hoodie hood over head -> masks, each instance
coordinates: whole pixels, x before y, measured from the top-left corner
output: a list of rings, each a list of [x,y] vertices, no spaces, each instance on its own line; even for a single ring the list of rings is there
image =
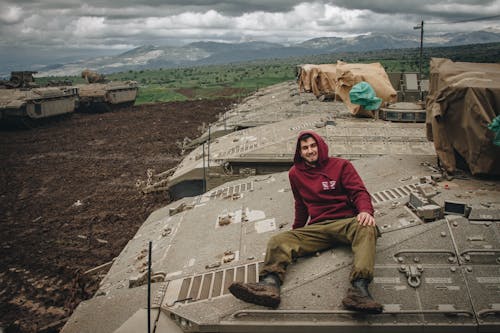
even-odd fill
[[[294,158],[294,163],[295,167],[301,170],[309,169],[310,167],[305,162],[300,153],[300,137],[304,135],[304,134],[308,134],[312,136],[315,140],[317,144],[318,148],[318,165],[321,166],[325,165],[328,162],[329,156],[328,146],[322,137],[315,132],[309,130],[307,131],[303,131],[299,133],[297,140],[295,153]]]

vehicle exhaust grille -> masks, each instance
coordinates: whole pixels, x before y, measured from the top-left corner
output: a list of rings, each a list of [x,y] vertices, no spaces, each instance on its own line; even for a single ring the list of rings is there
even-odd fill
[[[409,196],[412,191],[416,190],[416,184],[412,184],[410,185],[405,185],[397,188],[389,189],[377,192],[372,194],[372,200],[373,204],[378,204],[384,202],[396,200],[404,197]]]
[[[292,131],[296,131],[306,129],[311,129],[315,128],[315,124],[318,122],[306,122],[299,125],[292,127],[289,128],[291,132]]]
[[[209,197],[210,199],[221,198],[231,197],[232,196],[239,193],[251,191],[254,189],[253,182],[247,182],[245,183],[241,183],[236,185],[225,187],[209,193]]]
[[[252,143],[247,143],[234,147],[227,151],[220,152],[220,153],[215,156],[218,158],[220,158],[224,156],[228,156],[236,154],[241,153],[257,148],[258,144],[259,143],[254,142]]]
[[[168,307],[177,304],[185,304],[219,297],[229,293],[228,289],[232,282],[237,281],[248,283],[257,282],[259,271],[263,262],[255,262],[249,264],[210,272],[204,274],[196,275],[173,281],[170,283],[169,288],[174,290],[167,290],[167,294],[171,294],[166,301]]]

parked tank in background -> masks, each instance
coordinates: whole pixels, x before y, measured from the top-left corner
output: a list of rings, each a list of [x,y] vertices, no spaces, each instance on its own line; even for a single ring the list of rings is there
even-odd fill
[[[74,86],[78,88],[79,96],[79,102],[78,111],[85,112],[104,112],[111,111],[133,105],[137,96],[138,88],[138,84],[133,81],[128,81],[126,82],[92,83],[93,84],[79,84]]]
[[[137,95],[138,89],[138,85],[136,81],[115,82],[107,80],[104,75],[85,69],[87,70],[82,71],[82,76],[87,82],[87,84],[80,84],[76,85],[79,92],[79,102],[78,111],[85,112],[106,112],[134,105]]]
[[[0,80],[0,89],[26,88],[30,88],[39,87],[35,82],[33,75],[37,73],[36,71],[12,71],[11,75],[9,80]]]
[[[46,86],[42,87],[36,83],[33,75],[36,71],[22,71],[12,72],[9,80],[0,81],[0,119],[26,127],[36,126],[37,120],[59,115],[72,113],[76,111],[89,112],[101,112],[110,111],[133,105],[137,96],[138,86],[135,81],[117,82],[107,82],[103,75],[87,70],[81,74],[89,82],[101,82],[75,85],[68,81],[49,81]]]
[[[78,88],[69,86],[59,87],[40,87],[34,82],[33,74],[37,72],[27,71],[21,72],[12,72],[10,80],[2,82],[0,87],[0,120],[18,125],[30,127],[36,124],[38,120],[55,116],[74,113],[78,102]]]

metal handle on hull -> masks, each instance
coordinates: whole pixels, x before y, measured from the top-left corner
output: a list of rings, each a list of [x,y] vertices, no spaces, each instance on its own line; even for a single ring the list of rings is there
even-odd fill
[[[236,319],[246,316],[259,315],[268,315],[273,316],[280,315],[353,315],[369,315],[371,314],[345,310],[241,310],[234,312],[230,317]],[[414,314],[416,315],[425,314],[460,315],[465,315],[470,317],[474,317],[473,312],[468,310],[401,310],[397,311],[385,311],[380,314],[376,314],[376,316],[380,316],[381,314],[390,315],[403,315]],[[483,310],[489,314],[491,312],[498,313],[498,310]]]
[[[500,249],[467,249],[460,253],[460,256],[464,256],[465,254],[474,253],[500,253]]]
[[[479,318],[484,318],[490,315],[492,315],[496,316],[500,315],[500,310],[498,309],[487,309],[479,311],[478,312],[477,314]]]
[[[394,254],[394,257],[397,257],[401,255],[402,254],[416,253],[429,254],[449,254],[452,256],[456,256],[456,253],[452,251],[443,249],[431,250],[433,249],[428,250],[416,249],[408,249],[406,250],[402,250]]]

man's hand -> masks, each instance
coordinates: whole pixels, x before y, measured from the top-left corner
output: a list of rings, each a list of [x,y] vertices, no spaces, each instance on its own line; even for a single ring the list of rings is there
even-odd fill
[[[374,217],[370,214],[366,212],[362,212],[357,215],[357,217],[358,223],[363,226],[374,226],[376,225]]]

